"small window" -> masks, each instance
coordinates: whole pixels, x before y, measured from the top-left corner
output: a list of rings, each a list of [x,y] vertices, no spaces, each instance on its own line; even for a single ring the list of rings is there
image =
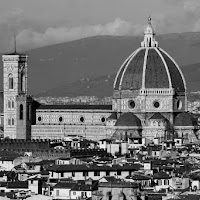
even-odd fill
[[[75,177],[75,172],[72,172],[72,177]]]
[[[63,120],[63,118],[61,117],[59,117],[59,122],[62,122]]]
[[[160,107],[160,103],[158,101],[154,101],[153,105],[154,105],[155,108],[159,108]]]
[[[14,108],[14,101],[12,99],[12,108]]]
[[[42,120],[41,116],[39,116],[38,119],[39,122],[43,121]]]
[[[20,104],[20,113],[19,111],[20,117],[19,115],[20,120],[23,120],[23,106],[24,105]]]
[[[12,125],[14,125],[14,118],[12,118]]]
[[[100,171],[94,171],[94,176],[100,176]]]
[[[25,76],[23,72],[21,74],[21,91],[24,92],[25,88]]]
[[[83,122],[85,121],[84,117],[80,117],[80,122],[84,123]]]
[[[88,172],[86,171],[84,171],[83,174],[84,177],[88,176]]]
[[[86,197],[86,192],[81,192],[81,197],[84,198]]]
[[[105,117],[102,117],[101,120],[102,123],[106,122],[105,121]]]
[[[14,88],[14,84],[13,77],[12,75],[9,75],[9,89],[13,89]]]
[[[182,102],[183,101],[179,100],[177,102],[177,109],[180,110],[182,109]]]
[[[106,176],[110,176],[110,171],[106,171]]]
[[[131,100],[130,102],[129,100],[129,107],[131,108],[135,108],[135,101]]]
[[[61,173],[61,177],[64,177],[64,173],[62,171]]]
[[[117,175],[121,175],[121,171],[119,170],[117,170]]]
[[[8,121],[8,125],[11,125],[11,119],[9,117]]]

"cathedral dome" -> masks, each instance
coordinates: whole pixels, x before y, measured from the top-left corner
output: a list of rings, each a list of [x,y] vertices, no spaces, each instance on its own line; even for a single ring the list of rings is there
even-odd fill
[[[114,86],[114,90],[127,90],[154,89],[161,88],[170,89],[174,89],[175,91],[179,91],[183,92],[186,90],[186,86],[184,77],[178,65],[169,54],[159,47],[155,39],[155,32],[151,24],[151,19],[149,18],[148,25],[144,33],[144,41],[141,43],[141,47],[132,53],[125,61],[120,68],[115,79]]]
[[[124,114],[120,116],[115,125],[116,126],[141,126],[141,122],[139,118],[135,115],[133,113],[127,112],[129,113],[124,113]]]

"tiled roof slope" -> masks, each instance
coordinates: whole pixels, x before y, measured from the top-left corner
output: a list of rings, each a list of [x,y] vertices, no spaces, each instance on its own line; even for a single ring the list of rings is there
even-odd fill
[[[112,105],[40,105],[38,109],[38,110],[42,109],[40,110],[49,110],[47,109],[55,110],[53,109],[57,110],[61,110],[64,109],[69,110],[74,109],[89,110],[112,110]]]
[[[166,119],[162,114],[158,113],[154,113],[149,119],[158,119],[162,120]]]
[[[165,66],[160,56],[155,49],[149,49],[147,59],[145,75],[145,87],[148,88],[169,88],[169,81],[166,69],[165,70]]]
[[[74,172],[91,171],[114,171],[118,170],[125,171],[130,170],[135,171],[133,170],[138,170],[142,167],[141,166],[140,164],[135,164],[129,165],[129,164],[121,166],[122,165],[113,165],[112,167],[110,166],[105,165],[101,166],[95,165],[73,165],[69,164],[71,165],[53,165],[53,166],[48,168],[47,170],[49,171],[58,172],[69,172],[74,171]]]
[[[116,126],[141,126],[141,122],[139,118],[135,115],[132,113],[124,113],[124,114],[120,116],[115,125]]]
[[[106,119],[116,120],[117,118],[117,114],[118,113],[114,112]]]
[[[196,123],[195,121],[190,113],[183,112],[185,113],[180,113],[180,114],[176,116],[174,125],[177,126],[192,126],[196,125],[197,121]]]
[[[125,72],[122,81],[122,90],[131,89],[129,88],[136,89],[140,89],[142,84],[143,65],[144,61],[145,50],[143,49],[142,49],[134,56],[128,64],[128,66],[125,70]]]
[[[178,91],[185,91],[184,84],[182,77],[178,69],[173,61],[162,51],[161,52],[162,56],[163,56],[168,67],[169,72],[171,77],[172,87]]]

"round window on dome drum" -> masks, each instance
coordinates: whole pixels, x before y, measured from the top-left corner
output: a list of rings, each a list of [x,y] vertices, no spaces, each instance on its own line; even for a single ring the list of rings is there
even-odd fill
[[[160,107],[160,103],[158,101],[154,101],[153,105],[155,108],[159,108]]]
[[[135,108],[135,101],[131,100],[130,102],[129,100],[129,107],[131,108]]]
[[[82,124],[85,120],[83,116],[81,117],[80,118],[80,122],[82,122]]]
[[[102,123],[105,122],[105,117],[102,117],[101,120]]]
[[[40,122],[42,121],[42,117],[40,115],[38,118],[39,123]]]
[[[59,118],[59,122],[62,122],[63,121],[63,117],[60,116]]]

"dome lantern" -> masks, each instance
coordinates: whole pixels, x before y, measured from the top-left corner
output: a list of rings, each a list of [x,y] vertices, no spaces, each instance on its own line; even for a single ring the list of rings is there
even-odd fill
[[[141,43],[141,47],[158,47],[158,43],[155,39],[155,32],[151,23],[151,17],[149,17],[148,20],[148,24],[144,32],[144,39]]]

